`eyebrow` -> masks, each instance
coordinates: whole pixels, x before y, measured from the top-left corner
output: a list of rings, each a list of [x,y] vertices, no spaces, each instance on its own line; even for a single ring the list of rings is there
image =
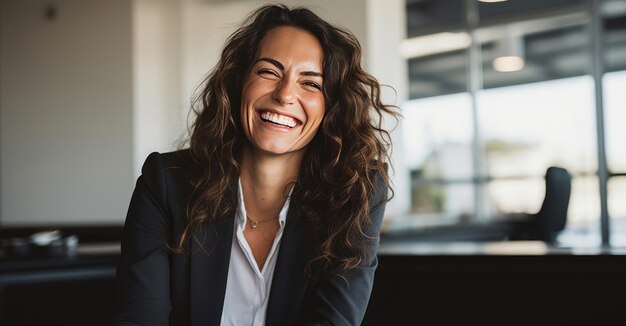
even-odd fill
[[[278,61],[274,59],[265,57],[261,57],[254,62],[255,64],[260,61],[265,61],[270,63],[277,67],[279,70],[284,71],[285,69],[283,64]],[[323,77],[323,75],[321,72],[313,71],[304,71],[300,72],[300,75],[306,76]]]

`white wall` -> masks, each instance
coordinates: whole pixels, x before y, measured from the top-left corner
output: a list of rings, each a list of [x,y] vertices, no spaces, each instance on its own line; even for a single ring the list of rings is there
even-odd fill
[[[140,175],[142,165],[149,153],[154,151],[165,152],[175,149],[179,140],[184,136],[185,127],[182,113],[188,111],[188,100],[182,100],[181,94],[182,64],[181,9],[182,5],[181,1],[163,0],[134,0],[133,5],[133,51],[132,55],[133,71],[133,129],[134,161],[133,170],[135,179]]]
[[[77,0],[59,0],[52,2],[45,0],[3,0],[1,4],[0,31],[0,137],[1,225],[118,222],[125,213],[132,186],[132,148],[131,17],[130,2],[123,0],[91,1]],[[48,3],[56,3],[57,17],[52,21],[45,20],[44,9]]]
[[[367,71],[374,75],[382,85],[390,85],[382,87],[382,95],[383,103],[396,105],[400,110],[408,97],[408,77],[406,60],[402,58],[399,50],[402,40],[406,38],[406,7],[405,0],[367,0],[367,46],[365,50],[367,54],[366,67]],[[390,130],[393,144],[392,161],[393,169],[391,174],[393,186],[395,192],[394,197],[386,206],[386,216],[395,217],[403,216],[409,213],[411,196],[410,179],[409,171],[405,166],[402,135],[403,121],[400,117],[397,125],[395,120],[388,118],[385,122],[385,129]]]

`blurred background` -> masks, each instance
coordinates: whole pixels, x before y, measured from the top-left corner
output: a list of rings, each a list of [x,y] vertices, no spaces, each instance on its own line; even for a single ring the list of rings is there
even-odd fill
[[[402,279],[428,278],[441,271],[459,270],[454,278],[467,276],[466,265],[477,266],[467,284],[492,276],[518,272],[530,265],[544,267],[530,279],[553,283],[556,266],[568,266],[609,281],[606,274],[625,276],[626,218],[626,130],[620,125],[626,122],[626,0],[319,0],[283,2],[291,6],[305,5],[328,20],[353,32],[362,43],[365,68],[382,82],[384,102],[398,106],[403,117],[398,122],[386,121],[394,142],[392,161],[395,196],[387,206],[381,242],[380,267],[376,282],[388,287],[387,292],[374,288],[373,302],[388,311],[394,307],[399,321],[411,308],[389,300],[394,285],[384,280]],[[189,119],[190,98],[217,61],[225,41],[247,14],[265,2],[245,0],[0,0],[0,284],[0,325],[75,325],[106,321],[121,232],[133,188],[145,158],[152,151],[166,152],[184,147]],[[576,292],[577,297],[604,297],[607,284],[587,284],[588,292]],[[467,306],[478,294],[448,298],[444,307]],[[50,299],[61,296],[68,306],[81,307],[68,314]],[[371,302],[367,321],[393,320],[386,314],[373,312]],[[480,284],[475,288],[452,287],[487,293],[500,284]],[[418,306],[437,313],[438,301],[423,299]],[[421,285],[415,290],[438,298],[439,290]],[[577,301],[561,303],[564,310],[576,307]],[[562,283],[561,295],[568,296],[569,287]],[[451,279],[441,278],[437,286],[446,286]],[[443,266],[433,262],[434,257],[443,257]],[[432,266],[415,272],[416,266]]]

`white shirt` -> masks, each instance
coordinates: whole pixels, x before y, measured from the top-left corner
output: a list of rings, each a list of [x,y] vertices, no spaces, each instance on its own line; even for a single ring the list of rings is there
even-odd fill
[[[241,183],[239,179],[238,186],[238,206],[236,211],[227,283],[221,322],[221,326],[260,326],[265,324],[266,311],[281,238],[285,224],[290,200],[288,197],[279,214],[279,220],[280,226],[264,266],[259,268],[243,233],[246,225],[246,213]]]

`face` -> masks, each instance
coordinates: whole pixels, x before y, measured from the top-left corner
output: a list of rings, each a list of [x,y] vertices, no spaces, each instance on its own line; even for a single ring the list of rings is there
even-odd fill
[[[307,144],[312,140],[320,126],[325,110],[324,95],[322,89],[323,82],[322,67],[324,54],[321,46],[316,37],[304,30],[295,27],[281,26],[269,30],[262,40],[254,62],[243,83],[241,114],[243,129],[253,148],[264,153],[279,155],[291,153],[302,153]]]

